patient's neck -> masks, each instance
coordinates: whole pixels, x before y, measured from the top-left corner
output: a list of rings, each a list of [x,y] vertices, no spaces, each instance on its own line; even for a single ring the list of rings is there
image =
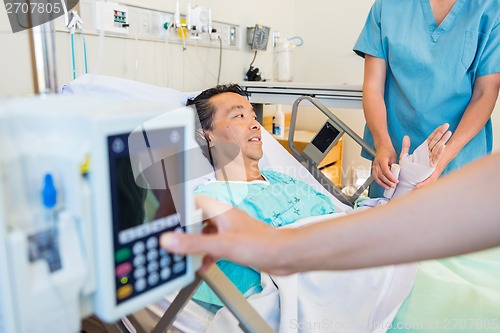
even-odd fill
[[[222,167],[216,167],[215,174],[217,180],[224,181],[244,181],[265,180],[261,173],[258,165],[258,161],[251,160],[243,164],[235,161],[227,164]]]

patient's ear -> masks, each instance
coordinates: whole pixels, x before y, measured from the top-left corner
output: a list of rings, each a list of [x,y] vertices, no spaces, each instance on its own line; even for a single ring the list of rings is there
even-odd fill
[[[209,137],[205,131],[203,129],[199,128],[200,129],[196,129],[195,134],[196,140],[201,147],[206,146],[211,147],[214,145],[210,143],[211,141]]]
[[[209,131],[203,131],[203,134],[207,142],[209,148],[215,147],[214,146],[214,140],[212,138],[211,132]]]

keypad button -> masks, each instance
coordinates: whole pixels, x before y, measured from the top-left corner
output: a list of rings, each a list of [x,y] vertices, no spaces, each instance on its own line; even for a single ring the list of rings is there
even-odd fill
[[[148,235],[148,231],[146,225],[140,225],[138,228],[137,226],[135,230],[137,238],[142,238],[147,236]]]
[[[181,272],[184,271],[185,267],[185,263],[183,262],[178,262],[173,265],[173,271],[176,275],[177,274]]]
[[[132,265],[128,262],[116,266],[115,273],[117,277],[122,277],[128,275],[132,270]]]
[[[145,265],[146,261],[146,256],[141,254],[134,257],[133,262],[134,266],[137,267]]]
[[[117,290],[117,299],[120,300],[121,300],[130,296],[133,292],[133,288],[131,284],[129,284],[124,286],[123,286],[118,289]]]
[[[183,260],[185,256],[180,254],[174,254],[173,256],[174,262],[178,262]]]
[[[168,267],[164,268],[160,271],[160,276],[162,280],[166,280],[167,279],[171,276],[171,269]]]
[[[157,259],[159,255],[157,250],[155,249],[151,249],[153,250],[148,251],[147,256],[148,261],[153,261]]]
[[[141,267],[136,267],[134,271],[134,275],[135,279],[137,279],[142,278],[146,276],[146,267],[144,266],[139,266]]]
[[[132,249],[134,255],[142,254],[145,250],[145,246],[144,242],[140,241],[135,243]]]
[[[131,253],[130,248],[126,247],[115,252],[115,260],[118,264],[127,260],[131,257]]]
[[[136,280],[135,284],[135,288],[137,292],[141,292],[145,289],[147,285],[146,280],[145,278],[141,278],[137,280]]]
[[[153,261],[148,264],[147,269],[148,273],[150,273],[150,274],[154,272],[158,271],[159,267],[159,266],[158,262],[154,261]]]
[[[161,257],[160,260],[160,267],[163,268],[170,266],[171,262],[171,258],[168,256],[164,257]]]
[[[132,229],[128,229],[130,230],[126,230],[119,232],[118,237],[119,243],[121,244],[125,244],[130,242],[136,239],[135,236],[135,235]]]
[[[159,251],[160,255],[160,256],[165,257],[163,256],[168,256],[168,252],[167,252],[162,248],[161,247]]]
[[[148,283],[151,287],[152,286],[156,285],[159,281],[159,274],[155,272],[156,273],[151,273],[148,277]]]
[[[153,233],[157,233],[158,232],[163,231],[163,226],[161,220],[157,221],[156,221],[151,224],[151,230]]]
[[[158,245],[158,238],[155,236],[151,236],[153,237],[148,238],[146,245],[148,249],[156,248]]]

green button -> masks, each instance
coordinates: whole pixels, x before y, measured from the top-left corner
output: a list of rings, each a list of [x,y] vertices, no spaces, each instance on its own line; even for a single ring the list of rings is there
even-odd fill
[[[115,261],[118,263],[123,262],[127,260],[131,257],[131,250],[128,248],[123,248],[115,252]]]

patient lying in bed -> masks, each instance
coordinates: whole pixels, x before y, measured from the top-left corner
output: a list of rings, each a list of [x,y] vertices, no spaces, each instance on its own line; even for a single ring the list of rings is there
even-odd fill
[[[201,128],[197,134],[198,142],[214,167],[216,178],[200,186],[195,190],[195,194],[204,194],[242,209],[252,216],[275,227],[281,227],[307,217],[337,213],[336,207],[327,196],[318,192],[308,185],[290,176],[274,171],[260,170],[258,163],[263,155],[260,124],[256,121],[256,117],[252,107],[238,86],[231,86],[216,87],[203,92],[188,104],[195,104],[200,120]],[[218,260],[217,265],[246,297],[259,293],[262,289],[260,272],[248,267],[244,267],[225,260]],[[426,144],[419,150],[428,164],[418,179],[405,179],[405,185],[417,183],[425,179],[432,173],[432,169],[440,155],[450,134],[447,130],[447,125],[443,125],[430,135]],[[206,284],[202,284],[192,298],[209,309],[215,310],[224,305]],[[402,160],[408,160],[409,139],[405,139]]]
[[[278,278],[262,273],[264,291],[254,295],[248,300],[277,332],[339,332],[384,332],[392,325],[390,332],[450,332],[499,332],[500,288],[498,281],[500,273],[500,247],[490,251],[446,259],[419,263],[418,274],[404,267],[394,266],[376,270],[362,270],[339,272],[316,272],[302,273],[296,278],[298,282],[289,288],[283,288]],[[91,75],[81,77],[65,86],[64,93],[87,95],[91,93],[124,99],[141,100],[148,99],[179,107],[184,104],[186,99],[194,94],[117,78]],[[222,325],[215,327],[218,318],[229,318],[224,307],[215,317],[211,316],[193,327],[192,332],[202,332],[207,325],[213,326],[211,332],[228,332],[239,331],[237,322],[232,326]],[[265,164],[272,159],[273,163],[267,165],[285,165],[286,173],[290,170],[283,162],[292,157],[273,150],[273,155],[268,155],[261,160]],[[194,311],[185,316],[185,324],[197,323],[199,318],[194,316]],[[230,184],[235,183],[238,178],[230,178],[232,173],[229,169],[224,171],[228,177],[215,179],[228,179]],[[337,202],[337,211],[352,211],[349,207]],[[275,298],[268,292],[275,283],[279,297]],[[299,307],[298,311],[285,306],[287,299]],[[239,142],[242,152],[256,153]],[[295,227],[305,220],[300,220],[287,225]],[[252,177],[244,177],[244,182],[249,184]],[[294,277],[280,277],[290,282]],[[292,174],[303,180],[303,174]],[[480,206],[481,199],[471,203]],[[394,312],[387,316],[383,309]],[[272,310],[276,316],[269,321]],[[210,111],[203,117],[210,118]],[[395,292],[387,294],[387,288]],[[440,151],[434,148],[432,153]],[[432,141],[428,146],[433,147]],[[263,170],[269,169],[264,165]]]

